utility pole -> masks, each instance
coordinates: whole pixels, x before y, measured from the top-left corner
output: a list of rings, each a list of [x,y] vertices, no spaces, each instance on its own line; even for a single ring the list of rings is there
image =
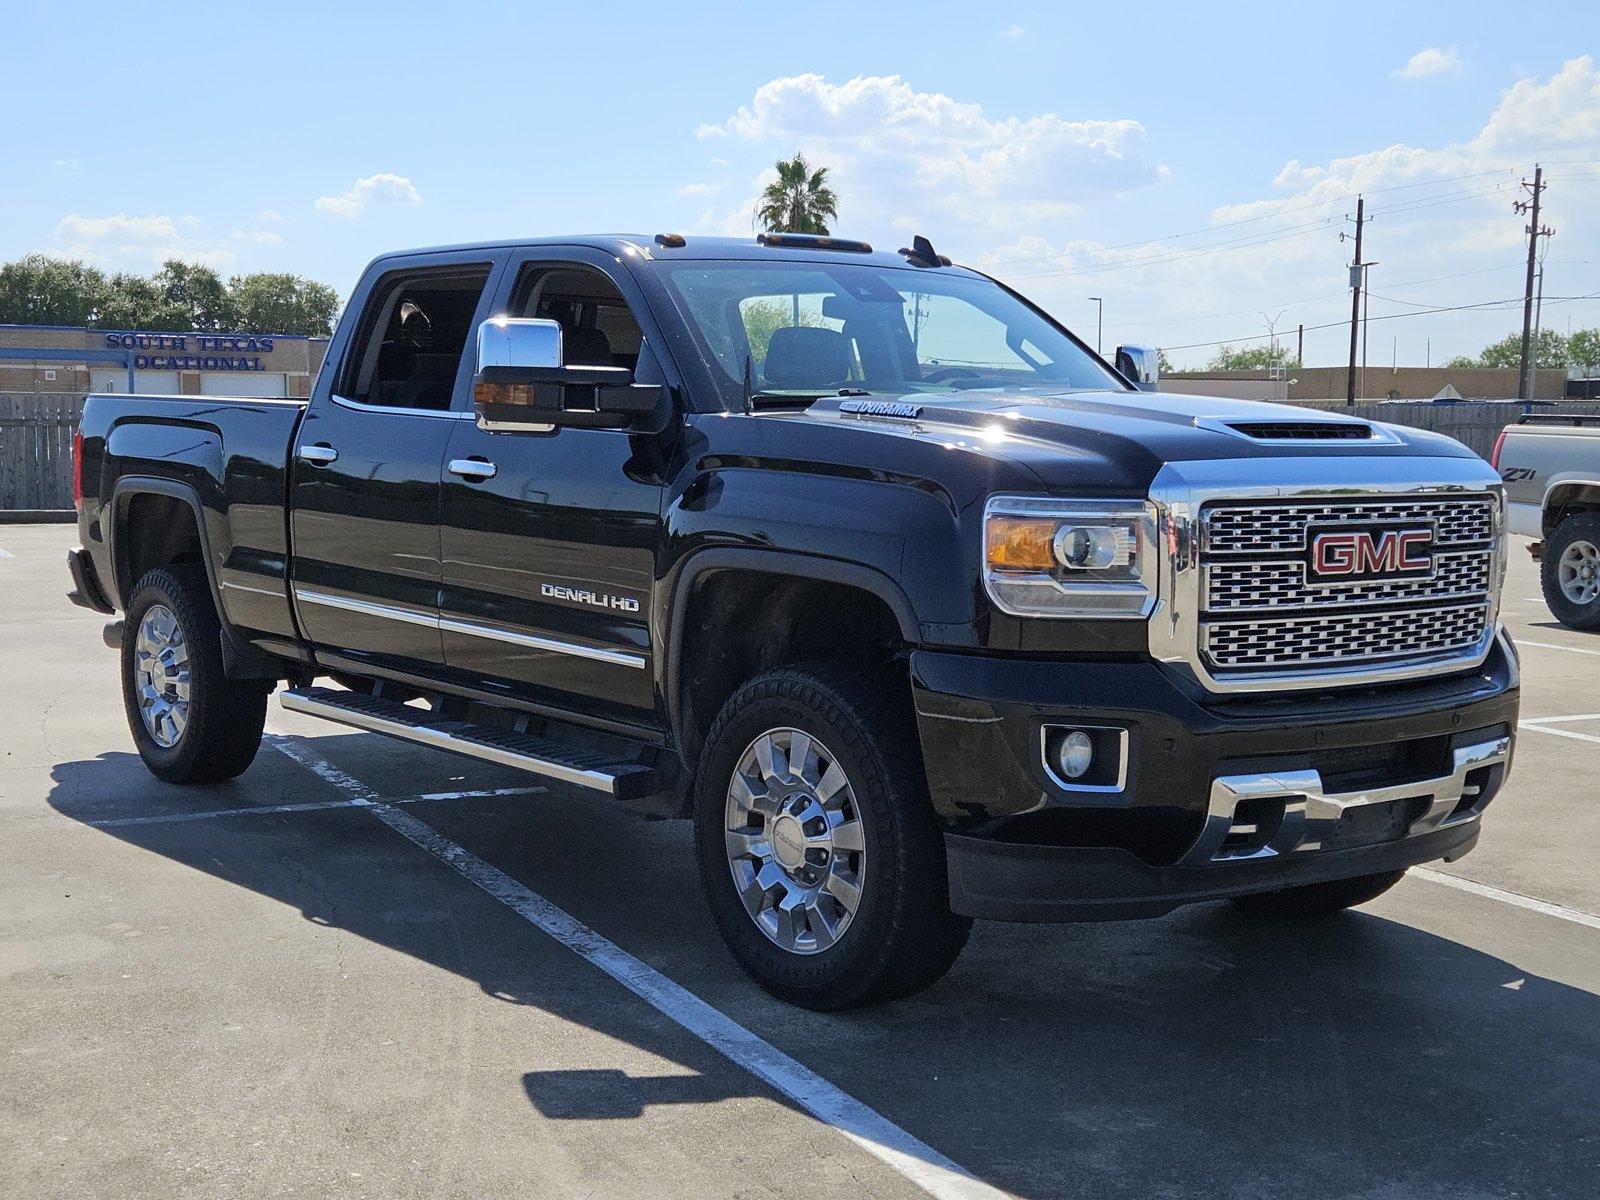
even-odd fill
[[[1356,369],[1357,337],[1364,277],[1362,259],[1362,234],[1366,219],[1364,215],[1364,197],[1359,196],[1355,221],[1356,225],[1354,259],[1350,269],[1350,284],[1352,291],[1352,307],[1347,384],[1347,405],[1354,405],[1356,397]],[[1347,235],[1341,232],[1341,241]]]
[[[1514,212],[1530,214],[1530,221],[1526,228],[1528,236],[1528,252],[1525,283],[1524,316],[1519,371],[1519,398],[1525,400],[1532,399],[1535,349],[1532,344],[1535,276],[1539,238],[1552,236],[1554,231],[1540,225],[1540,212],[1543,189],[1542,166],[1536,164],[1534,180],[1530,186],[1525,179],[1522,186],[1531,193],[1531,201],[1515,201]]]
[[[1303,351],[1304,339],[1304,324],[1302,323],[1298,326],[1296,362],[1300,367],[1304,367],[1304,355]]]
[[[1097,303],[1098,308],[1097,317],[1097,326],[1096,355],[1103,353],[1101,347],[1103,331],[1103,297],[1094,296],[1087,298]]]
[[[1361,364],[1360,387],[1362,397],[1366,398],[1365,378],[1368,356],[1368,334],[1370,311],[1370,269],[1380,263],[1374,261],[1362,263],[1362,295],[1363,299],[1361,325]]]

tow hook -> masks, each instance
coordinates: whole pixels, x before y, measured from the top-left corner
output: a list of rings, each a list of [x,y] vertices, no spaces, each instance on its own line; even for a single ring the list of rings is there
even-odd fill
[[[102,634],[105,645],[111,650],[121,650],[125,622],[121,618],[104,624]]]

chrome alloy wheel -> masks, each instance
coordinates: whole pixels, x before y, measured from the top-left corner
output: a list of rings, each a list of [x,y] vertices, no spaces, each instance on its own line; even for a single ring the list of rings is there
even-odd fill
[[[725,848],[735,885],[748,915],[768,939],[786,951],[807,956],[828,949],[844,934],[860,905],[866,858],[864,828],[851,785],[837,758],[819,741],[801,730],[777,727],[760,735],[741,753],[728,789],[725,810]]]
[[[135,667],[139,711],[147,732],[160,747],[171,748],[181,738],[188,721],[190,693],[189,653],[183,631],[172,611],[166,605],[154,604],[144,613],[137,631],[135,646]]]
[[[1566,599],[1574,604],[1585,605],[1594,601],[1600,594],[1600,552],[1593,543],[1578,539],[1567,546],[1558,562],[1558,579],[1561,590]]]

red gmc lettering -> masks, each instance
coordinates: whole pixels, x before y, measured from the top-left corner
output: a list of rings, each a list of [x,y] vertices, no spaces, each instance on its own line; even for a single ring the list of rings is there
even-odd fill
[[[1313,541],[1312,571],[1321,576],[1361,575],[1427,571],[1433,564],[1425,549],[1432,541],[1431,532],[1423,530],[1387,531],[1376,537],[1366,531],[1332,532],[1317,535]]]

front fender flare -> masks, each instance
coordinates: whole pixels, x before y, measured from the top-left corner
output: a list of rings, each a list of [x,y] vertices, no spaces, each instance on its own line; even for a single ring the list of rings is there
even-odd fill
[[[921,644],[921,630],[916,614],[904,590],[887,574],[866,565],[787,551],[748,547],[709,547],[688,555],[673,568],[662,589],[669,598],[665,611],[667,655],[661,684],[674,743],[685,753],[699,750],[686,716],[682,690],[682,670],[680,649],[689,603],[697,582],[706,575],[725,570],[744,570],[818,580],[859,588],[883,601],[891,611],[905,641],[911,645]]]

